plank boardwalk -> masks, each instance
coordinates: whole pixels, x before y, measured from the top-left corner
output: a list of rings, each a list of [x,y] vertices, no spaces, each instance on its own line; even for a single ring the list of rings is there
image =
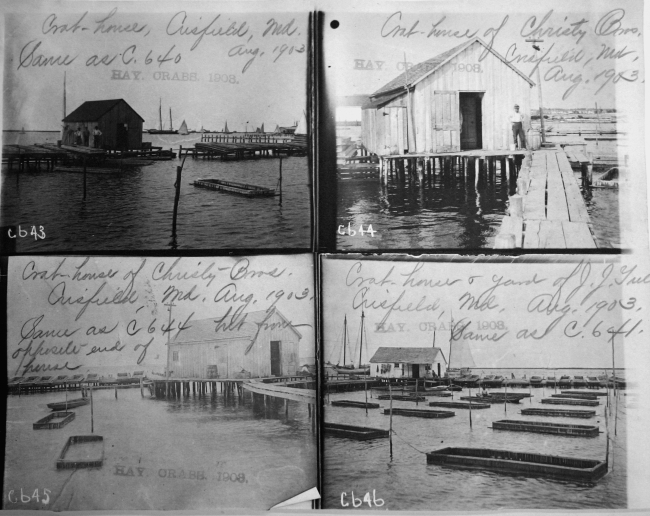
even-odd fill
[[[499,233],[501,235],[514,235],[515,247],[530,249],[588,249],[598,247],[590,227],[590,219],[577,182],[565,151],[555,150],[532,151],[530,164],[522,166],[518,181],[518,192],[522,199],[523,210],[521,214],[514,214],[504,217]]]

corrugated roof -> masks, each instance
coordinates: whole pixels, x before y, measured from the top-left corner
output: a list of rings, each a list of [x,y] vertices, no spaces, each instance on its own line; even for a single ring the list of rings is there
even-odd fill
[[[467,41],[428,60],[413,66],[382,87],[371,95],[371,97],[378,97],[396,90],[402,90],[403,94],[407,83],[409,87],[414,85],[435,71],[457,54],[468,48],[475,43],[479,43],[496,57],[501,60],[512,69],[532,86],[535,85],[533,81],[507,61],[478,37]]]
[[[418,364],[433,364],[436,360],[438,353],[441,353],[441,349],[429,347],[425,348],[386,347],[380,347],[370,360],[370,363],[395,363]]]
[[[79,122],[97,121],[98,120],[120,102],[124,102],[140,118],[144,123],[144,119],[122,99],[112,99],[108,100],[86,101],[76,109],[63,119],[63,121],[72,123]]]
[[[190,328],[179,333],[172,338],[172,343],[176,344],[209,342],[213,342],[225,340],[242,339],[253,342],[262,324],[275,313],[283,320],[289,322],[276,308],[272,308],[266,311],[254,311],[243,314],[234,321],[235,324],[230,325],[232,319],[229,315],[222,323],[217,325],[221,318],[213,318],[190,321]],[[288,325],[300,338],[301,334],[294,328]]]

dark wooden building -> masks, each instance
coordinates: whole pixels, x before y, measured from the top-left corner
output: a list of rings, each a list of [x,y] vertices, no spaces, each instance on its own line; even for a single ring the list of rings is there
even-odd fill
[[[214,318],[192,321],[190,328],[179,333],[170,343],[171,358],[170,362],[171,376],[178,378],[238,378],[294,375],[300,369],[299,360],[299,342],[302,336],[276,308],[268,311],[256,311],[243,314],[235,320],[220,321]]]
[[[474,38],[433,58],[413,66],[375,92],[362,107],[362,142],[370,152],[380,155],[411,153],[435,153],[477,149],[492,150],[508,149],[513,139],[509,118],[515,104],[520,105],[520,112],[525,116],[524,131],[530,127],[530,93],[534,83],[479,38]]]
[[[143,119],[127,102],[122,99],[87,101],[64,118],[63,122],[75,131],[78,127],[82,130],[87,127],[91,135],[97,125],[102,134],[100,141],[100,148],[115,150],[140,149],[142,145]]]

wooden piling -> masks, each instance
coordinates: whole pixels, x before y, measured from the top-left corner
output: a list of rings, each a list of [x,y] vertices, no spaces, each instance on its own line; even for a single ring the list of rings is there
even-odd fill
[[[87,188],[87,168],[86,157],[84,154],[83,159],[83,200],[86,200]]]
[[[172,239],[172,246],[176,246],[176,233],[177,221],[178,207],[180,196],[181,181],[182,171],[185,160],[183,158],[182,164],[177,167],[176,181],[174,184],[175,191],[175,195],[173,209]]]
[[[392,461],[393,454],[392,433],[393,410],[392,389],[390,381],[389,382],[389,392],[390,406],[389,429],[389,444],[390,460]]]
[[[94,414],[93,397],[93,393],[92,384],[90,387],[90,396],[91,426],[91,433],[94,433]]]

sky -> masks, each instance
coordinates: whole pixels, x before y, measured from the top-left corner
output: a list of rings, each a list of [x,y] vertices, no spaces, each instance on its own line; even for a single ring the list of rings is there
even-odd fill
[[[413,260],[362,260],[351,255],[347,259],[326,259],[323,266],[324,358],[336,364],[341,356],[343,319],[347,317],[351,347],[358,346],[358,335],[362,311],[366,328],[364,362],[372,357],[379,347],[432,347],[434,342],[449,361],[450,342],[458,359],[461,348],[469,347],[477,371],[483,368],[612,368],[612,352],[610,328],[632,330],[629,334],[615,336],[614,343],[616,367],[634,368],[639,362],[629,359],[636,352],[646,353],[648,293],[647,284],[629,284],[634,276],[644,277],[650,270],[647,260],[640,259],[635,270],[631,259],[610,263],[604,257],[582,262],[574,257],[562,264],[562,258],[529,258],[491,263],[489,259],[455,260],[424,262]],[[455,362],[452,355],[452,367],[467,367],[473,364]]]
[[[526,38],[541,39],[539,57],[545,57],[539,67],[544,107],[566,108],[575,107],[623,108],[630,97],[643,95],[643,40],[641,2],[579,2],[565,3],[542,0],[513,11],[512,2],[478,3],[440,2],[433,4],[414,2],[409,4],[384,2],[375,5],[375,12],[355,10],[327,12],[325,27],[325,48],[329,93],[334,96],[370,94],[401,74],[405,68],[427,60],[474,37],[479,37],[537,84],[535,52]],[[531,92],[531,105],[535,110],[539,104],[536,86]],[[340,24],[335,29],[330,26],[335,19]]]
[[[292,124],[301,117],[306,107],[306,81],[308,21],[306,12],[222,12],[215,8],[224,4],[167,5],[152,14],[151,3],[74,2],[66,4],[28,3],[29,11],[6,15],[4,62],[4,129],[53,130],[60,128],[63,111],[64,72],[66,77],[67,115],[87,100],[122,98],[145,119],[144,128],[157,128],[159,124],[159,104],[162,103],[163,120],[167,126],[171,108],[175,129],[185,120],[189,129],[221,130],[227,120],[230,131],[253,129],[264,124],[266,130]]]
[[[20,374],[33,357],[35,365],[68,364],[85,368],[124,367],[128,371],[143,369],[162,373],[166,364],[167,334],[162,328],[170,322],[168,306],[172,301],[172,327],[191,326],[192,321],[213,318],[236,325],[246,313],[276,307],[292,324],[302,336],[299,351],[300,364],[314,363],[314,312],[312,255],[270,256],[255,257],[179,258],[61,257],[11,257],[9,261],[7,350],[9,375]]]

